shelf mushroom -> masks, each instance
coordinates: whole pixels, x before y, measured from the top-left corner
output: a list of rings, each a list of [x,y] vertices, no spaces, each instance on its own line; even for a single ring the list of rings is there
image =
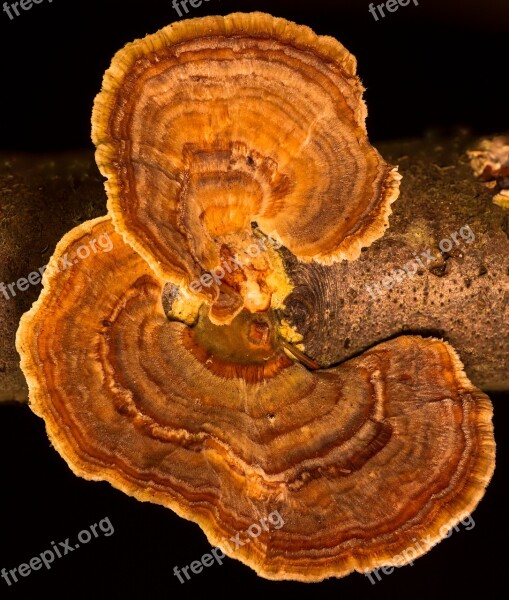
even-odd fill
[[[65,255],[72,268],[45,272],[42,295],[21,321],[16,342],[29,387],[31,409],[44,419],[50,441],[76,474],[90,480],[104,480],[140,500],[156,502],[199,524],[211,543],[267,578],[312,581],[393,564],[418,536],[437,542],[479,502],[493,473],[495,452],[490,399],[471,385],[453,348],[439,340],[407,335],[383,344],[339,366],[321,369],[291,344],[292,335],[278,319],[278,310],[291,287],[280,244],[302,260],[322,262],[353,258],[385,230],[399,178],[368,143],[364,126],[365,111],[354,59],[338,42],[286,21],[258,13],[203,18],[180,23],[126,47],[115,57],[94,110],[94,135],[99,165],[108,179],[109,215],[75,227],[58,244],[52,264]],[[232,257],[241,265],[202,293],[194,293],[191,285]],[[285,526],[248,538],[248,529],[277,510]],[[110,251],[95,251],[85,260],[74,260],[82,247],[96,248],[100,237],[111,239]],[[255,242],[267,248],[250,262],[241,253]],[[230,539],[244,541],[233,548]]]
[[[316,36],[310,29],[265,14],[255,13],[193,19],[177,23],[126,47],[115,55],[93,109],[93,135],[100,171],[107,177],[108,207],[116,228],[163,279],[196,290],[211,305],[210,316],[215,323],[229,323],[242,309],[263,310],[280,306],[281,266],[270,252],[249,257],[249,248],[256,243],[253,222],[266,234],[274,232],[278,240],[300,260],[325,263],[358,257],[362,248],[381,236],[387,226],[391,203],[397,198],[400,176],[369,143],[365,126],[366,110],[354,58],[336,39]],[[223,275],[220,286],[210,277],[207,285],[200,285],[202,274],[213,272],[237,255],[244,259],[242,268]]]

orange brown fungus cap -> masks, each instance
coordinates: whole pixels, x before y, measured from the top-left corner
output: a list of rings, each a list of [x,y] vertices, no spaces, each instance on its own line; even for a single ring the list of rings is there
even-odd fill
[[[443,524],[453,525],[476,507],[495,468],[491,401],[470,384],[453,349],[442,341],[407,336],[395,339],[335,368],[313,371],[289,359],[278,345],[271,311],[262,316],[244,311],[228,326],[215,326],[202,316],[195,328],[167,320],[161,299],[163,285],[145,261],[115,232],[109,216],[83,224],[65,236],[54,256],[75,255],[78,248],[107,233],[113,245],[111,252],[98,253],[62,272],[45,273],[42,296],[22,319],[16,342],[29,385],[31,409],[45,420],[49,439],[77,475],[93,480],[104,480],[140,500],[160,503],[200,525],[211,542],[267,578],[312,581],[388,565],[417,539],[429,536],[434,543],[444,537]],[[228,541],[275,511],[281,516],[285,526],[268,530],[236,550]]]
[[[364,89],[356,73],[356,59],[335,39],[314,34],[309,28],[261,13],[238,13],[222,17],[209,17],[178,22],[127,46],[116,54],[104,78],[102,91],[96,99],[93,116],[93,136],[99,168],[107,178],[108,206],[116,228],[162,278],[188,289],[193,283],[202,300],[212,306],[210,318],[216,324],[229,323],[244,307],[252,313],[279,307],[283,268],[271,252],[257,252],[253,223],[267,236],[274,232],[277,240],[303,261],[325,263],[358,257],[361,250],[383,234],[398,190],[400,176],[368,142],[365,125],[366,109],[362,97]],[[242,267],[229,274],[229,256],[242,258]],[[207,275],[214,270],[225,275],[212,280]],[[198,284],[204,274],[206,285]]]
[[[322,261],[353,257],[384,230],[398,178],[367,143],[364,126],[365,112],[353,57],[335,40],[315,36],[309,29],[261,14],[199,19],[181,23],[127,47],[115,58],[95,107],[94,132],[101,168],[108,177],[109,215],[80,225],[61,240],[53,258],[71,256],[70,269],[45,271],[41,296],[21,321],[16,342],[29,388],[31,409],[44,419],[50,441],[76,474],[90,480],[104,480],[140,500],[156,502],[201,525],[210,542],[267,578],[313,581],[389,565],[420,537],[436,542],[478,504],[493,473],[495,449],[490,399],[470,384],[452,347],[438,340],[404,336],[379,346],[342,365],[323,370],[288,340],[296,341],[275,316],[288,284],[277,248],[272,247],[232,272],[200,298],[189,285],[218,261],[239,260],[247,242],[269,245],[272,233],[300,258]],[[232,549],[229,538],[245,538],[247,529],[277,511],[285,526],[265,529],[248,543]],[[95,249],[86,260],[72,261],[82,247]],[[98,251],[95,242],[106,235],[112,244],[108,250]]]

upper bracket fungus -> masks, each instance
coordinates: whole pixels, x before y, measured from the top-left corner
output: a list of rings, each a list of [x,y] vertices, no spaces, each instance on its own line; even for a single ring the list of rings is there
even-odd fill
[[[281,300],[273,297],[283,275],[279,264],[269,252],[249,258],[249,249],[256,241],[251,225],[254,221],[265,234],[276,232],[279,241],[301,260],[325,263],[358,257],[362,248],[381,236],[388,225],[391,204],[397,197],[400,176],[368,142],[365,125],[366,110],[354,58],[336,39],[317,36],[308,28],[260,13],[201,18],[180,22],[127,46],[114,57],[94,106],[92,131],[100,171],[107,177],[108,207],[116,228],[161,277],[186,288],[214,269],[226,271],[229,258],[245,254],[241,270],[224,274],[220,284],[210,278],[207,285],[198,286],[203,299],[218,307],[210,313],[214,323],[229,323],[244,307],[253,312],[277,307]]]
[[[336,41],[284,20],[257,13],[185,21],[130,45],[115,56],[92,116],[98,162],[108,181],[109,215],[74,228],[56,247],[56,259],[105,234],[112,240],[112,251],[94,255],[64,271],[45,272],[41,297],[21,320],[16,342],[29,387],[31,409],[44,419],[51,442],[76,474],[90,480],[104,480],[138,499],[160,503],[201,526],[210,542],[267,578],[312,581],[388,565],[420,536],[436,542],[445,537],[444,524],[452,526],[476,507],[493,472],[495,451],[490,400],[470,383],[453,348],[439,340],[407,335],[383,344],[346,363],[323,370],[306,356],[296,333],[276,315],[291,287],[280,246],[305,261],[328,262],[354,258],[385,229],[400,177],[368,143],[364,123],[366,113],[353,57]],[[283,517],[284,527],[266,531],[235,550],[225,541],[276,510]],[[247,250],[255,243],[264,247],[255,257]]]

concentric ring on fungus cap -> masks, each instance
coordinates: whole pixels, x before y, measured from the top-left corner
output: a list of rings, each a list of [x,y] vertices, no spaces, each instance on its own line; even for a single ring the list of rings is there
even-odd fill
[[[93,116],[93,135],[99,168],[108,179],[109,210],[117,229],[162,278],[184,287],[223,262],[225,257],[243,251],[253,241],[252,222],[266,234],[275,231],[285,247],[302,260],[328,264],[337,260],[358,258],[361,250],[383,234],[391,211],[390,204],[397,198],[400,177],[396,169],[387,164],[368,141],[365,125],[366,109],[362,97],[364,89],[356,73],[356,59],[335,39],[314,34],[309,28],[261,13],[239,13],[221,17],[208,17],[178,22],[127,46],[116,54],[104,78],[102,91],[96,98]],[[245,307],[253,311],[275,306],[272,297],[275,287],[266,282],[277,267],[265,253],[255,264],[244,267],[244,281],[224,281],[224,297],[216,283],[201,292],[212,304],[217,301],[232,308],[210,317],[217,322],[229,322]]]

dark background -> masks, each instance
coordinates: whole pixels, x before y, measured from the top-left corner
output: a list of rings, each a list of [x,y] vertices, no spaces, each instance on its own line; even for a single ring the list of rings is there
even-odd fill
[[[445,598],[482,593],[486,598],[498,597],[493,586],[504,587],[507,526],[503,504],[508,450],[502,431],[507,420],[507,394],[493,394],[498,450],[497,471],[485,497],[473,515],[476,525],[471,531],[461,529],[410,567],[401,568],[374,585],[360,574],[316,584],[276,583],[263,580],[239,562],[227,558],[223,566],[213,565],[182,586],[172,572],[175,565],[182,567],[198,559],[211,548],[199,528],[159,506],[139,503],[104,483],[92,483],[76,478],[46,439],[43,423],[24,406],[0,407],[0,569],[17,567],[50,547],[50,542],[76,538],[78,532],[108,516],[116,531],[111,537],[101,537],[54,563],[50,571],[39,570],[9,588],[0,578],[0,598],[31,598],[40,593],[57,598],[111,598],[180,597],[184,595],[242,596],[246,587],[268,599],[286,593],[298,598],[310,595],[326,598]],[[437,131],[446,135],[462,127],[482,135],[509,130],[508,67],[509,2],[505,0],[421,0],[417,7],[412,3],[376,22],[368,11],[367,0],[247,1],[209,0],[188,16],[260,10],[311,26],[317,33],[335,36],[357,57],[369,107],[368,130],[372,141],[427,135]],[[45,0],[12,21],[0,11],[0,38],[2,67],[0,151],[48,152],[90,147],[90,118],[93,99],[100,88],[102,75],[116,50],[129,41],[155,31],[178,18],[169,0]]]

